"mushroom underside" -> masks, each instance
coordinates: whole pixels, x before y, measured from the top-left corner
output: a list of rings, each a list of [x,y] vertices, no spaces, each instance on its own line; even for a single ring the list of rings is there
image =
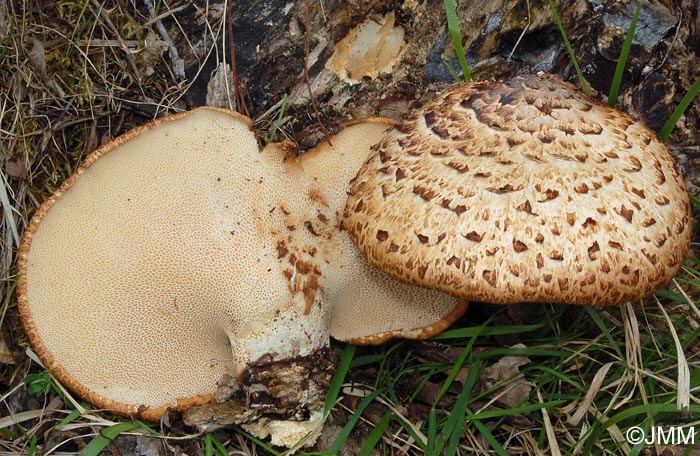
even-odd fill
[[[372,305],[395,289],[397,294],[383,305],[432,303],[427,311],[408,305],[400,311],[408,315],[397,328],[390,321],[353,332],[341,320],[359,311],[338,312],[342,306],[352,306],[354,297],[341,291],[349,276],[358,281],[377,274],[360,255],[337,256],[350,242],[341,227],[344,198],[349,180],[369,152],[368,140],[377,142],[387,127],[386,121],[368,121],[342,131],[333,141],[343,145],[356,127],[364,141],[351,152],[332,148],[314,159],[297,160],[287,145],[273,144],[261,152],[250,128],[251,120],[230,111],[204,108],[157,120],[112,141],[91,154],[78,169],[37,211],[23,236],[18,263],[21,276],[18,288],[19,309],[26,331],[41,360],[61,382],[98,407],[149,420],[157,420],[169,407],[183,410],[218,400],[226,388],[246,406],[241,421],[259,422],[256,433],[271,433],[275,443],[292,446],[301,433],[319,427],[308,418],[318,415],[335,361],[335,354],[328,349],[329,335],[368,343],[375,335],[425,337],[446,326],[464,311],[464,303],[449,296],[396,283],[391,279],[374,280],[378,291],[364,296]],[[344,188],[327,190],[325,179],[303,169],[306,161],[310,170],[334,165],[343,174]],[[354,170],[338,165],[353,155]],[[284,431],[284,422],[299,424],[296,432]]]

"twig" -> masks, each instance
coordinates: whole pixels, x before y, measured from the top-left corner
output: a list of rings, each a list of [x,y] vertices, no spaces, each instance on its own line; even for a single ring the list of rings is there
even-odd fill
[[[229,0],[227,6],[227,29],[230,58],[230,63],[233,77],[235,106],[236,110],[242,114],[250,117],[248,107],[245,101],[244,95],[239,78],[238,78],[235,53],[235,46],[233,34],[233,0]]]
[[[324,140],[328,142],[329,145],[333,146],[331,142],[325,126],[321,120],[315,97],[310,84],[309,75],[309,69],[308,65],[310,50],[310,37],[311,31],[309,13],[308,0],[304,0],[305,12],[305,23],[306,29],[305,48],[304,71],[305,80],[308,91],[309,91],[310,99],[318,123],[324,135]]]
[[[530,4],[529,0],[526,1],[527,9],[527,23],[525,27],[520,34],[513,48],[508,56],[507,61],[510,61],[515,51],[519,45],[522,39],[531,25],[531,17]]]
[[[185,79],[184,64],[184,60],[179,57],[178,52],[170,37],[168,32],[160,19],[159,19],[163,14],[158,16],[159,18],[155,18],[155,6],[151,0],[143,0],[150,13],[151,17],[153,17],[152,21],[155,21],[156,27],[161,37],[168,45],[168,53],[173,65],[173,71],[176,77],[181,79]]]
[[[98,10],[100,15],[112,32],[117,38],[120,43],[122,48],[126,55],[126,58],[140,86],[141,85],[142,79],[135,61],[131,52],[125,43],[117,29],[111,20],[108,13],[98,1],[99,0],[91,0],[92,5]]]
[[[151,25],[177,13],[189,7],[191,4],[187,3],[170,9],[169,7],[168,11],[164,12],[153,18],[145,22],[143,26],[147,27]],[[154,13],[149,7],[149,11],[152,17]]]

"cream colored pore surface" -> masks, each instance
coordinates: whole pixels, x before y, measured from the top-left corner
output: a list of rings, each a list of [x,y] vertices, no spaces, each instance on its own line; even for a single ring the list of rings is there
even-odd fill
[[[244,122],[221,112],[201,111],[196,115],[161,124],[155,129],[147,129],[95,162],[51,207],[34,234],[27,260],[27,295],[34,321],[47,350],[79,383],[115,401],[156,406],[177,398],[212,392],[222,375],[233,370],[232,355],[227,335],[260,322],[275,310],[271,305],[286,300],[286,287],[277,268],[273,242],[250,227],[256,198],[273,190],[261,167],[255,163],[261,158],[255,139]]]
[[[120,144],[90,157],[64,193],[59,193],[41,208],[28,230],[20,257],[25,268],[26,287],[20,284],[23,318],[43,360],[68,384],[85,395],[85,389],[111,401],[134,406],[159,407],[183,399],[210,397],[224,374],[240,374],[245,366],[260,360],[278,360],[307,355],[328,343],[329,331],[337,339],[376,344],[390,337],[426,337],[442,330],[464,312],[465,304],[445,294],[400,283],[370,266],[354,247],[344,229],[343,212],[349,182],[387,127],[386,120],[365,121],[349,127],[332,138],[333,146],[322,145],[299,160],[281,145],[271,144],[261,153],[245,118],[224,111],[200,110],[177,118],[170,118],[115,141]]]
[[[441,292],[399,282],[380,270],[370,265],[355,247],[343,226],[335,233],[341,222],[351,180],[367,158],[371,148],[381,140],[390,126],[384,119],[372,119],[347,127],[332,138],[332,147],[326,142],[302,157],[301,164],[306,179],[312,192],[323,195],[324,203],[319,206],[325,217],[333,220],[334,239],[326,253],[328,261],[322,263],[326,276],[333,276],[326,283],[326,293],[332,305],[330,333],[334,338],[357,343],[375,343],[390,337],[426,337],[438,331],[430,326],[446,319],[456,308],[462,309],[445,322],[445,327],[460,315],[464,310],[457,299]]]

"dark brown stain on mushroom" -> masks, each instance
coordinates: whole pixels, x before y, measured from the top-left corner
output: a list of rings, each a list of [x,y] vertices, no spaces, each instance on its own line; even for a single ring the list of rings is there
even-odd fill
[[[305,221],[304,224],[305,228],[313,235],[315,236],[319,236],[319,235],[316,231],[313,225],[310,221]]]
[[[278,254],[277,258],[280,259],[284,257],[288,254],[289,250],[288,250],[284,241],[278,241],[276,248]]]

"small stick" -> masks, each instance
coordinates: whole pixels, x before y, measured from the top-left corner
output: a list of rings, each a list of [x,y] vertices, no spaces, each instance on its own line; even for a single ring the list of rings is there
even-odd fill
[[[310,85],[308,63],[310,51],[310,24],[308,0],[304,0],[305,12],[305,23],[306,27],[304,71],[305,80],[314,112],[318,123],[324,135],[324,140],[328,142],[329,145],[333,146],[331,142],[325,126],[321,120],[315,98]]]
[[[232,72],[234,87],[234,97],[236,106],[235,107],[237,111],[249,117],[249,110],[246,104],[243,91],[241,88],[241,84],[237,72],[235,52],[235,45],[233,35],[233,0],[229,0],[227,6],[227,29],[230,58],[230,63]]]
[[[153,21],[155,21],[156,27],[161,37],[168,45],[168,53],[173,65],[173,71],[176,77],[181,79],[185,79],[184,64],[184,60],[179,57],[178,52],[161,20],[159,18],[166,16],[163,14],[159,15],[158,18],[155,18],[155,6],[151,0],[143,0],[148,9]]]
[[[527,9],[527,23],[525,28],[523,29],[516,42],[507,59],[507,61],[510,61],[515,51],[519,45],[522,39],[529,28],[531,24],[531,19],[530,4],[529,0],[526,1]]]
[[[112,32],[117,38],[120,44],[120,47],[124,50],[128,62],[140,86],[142,78],[134,60],[133,56],[116,28],[110,18],[108,13],[97,0],[90,0],[94,7],[98,10],[100,15]]]

